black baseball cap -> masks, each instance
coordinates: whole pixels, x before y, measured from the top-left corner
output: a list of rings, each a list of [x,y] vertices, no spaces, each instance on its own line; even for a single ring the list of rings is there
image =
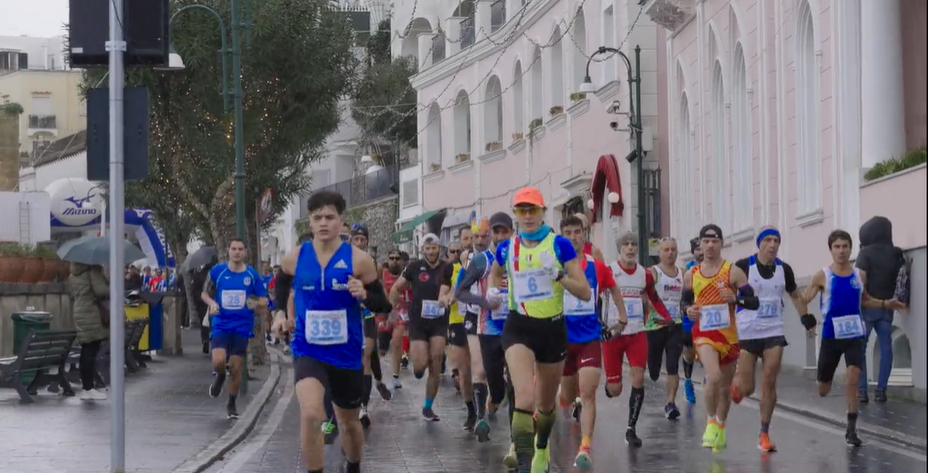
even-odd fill
[[[694,237],[696,238],[691,239],[689,243],[690,243],[691,253],[695,253],[695,250],[699,248],[700,246],[700,238],[698,237]]]
[[[351,227],[350,232],[351,236],[361,235],[369,239],[368,229],[364,223],[356,223]]]
[[[701,228],[699,235],[699,239],[710,238],[716,238],[721,240],[723,239],[723,235],[722,231],[718,225],[712,224],[708,224]]]
[[[489,224],[491,229],[501,226],[506,228],[513,229],[513,223],[512,219],[509,215],[504,212],[497,212],[492,215],[489,220]]]

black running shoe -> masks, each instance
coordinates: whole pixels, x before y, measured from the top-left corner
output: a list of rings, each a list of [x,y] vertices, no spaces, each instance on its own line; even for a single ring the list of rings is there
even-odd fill
[[[408,357],[406,354],[404,354],[401,359],[401,368],[404,369],[408,369],[409,362]]]
[[[681,415],[681,414],[675,403],[669,403],[665,405],[664,411],[666,418],[672,421],[678,419]]]
[[[862,441],[859,437],[857,432],[855,428],[855,430],[848,430],[845,435],[845,440],[848,445],[854,447],[859,447],[862,445]]]
[[[386,385],[386,384],[381,381],[377,381],[376,387],[381,397],[385,401],[390,401],[392,398],[392,393]]]
[[[229,403],[227,406],[227,415],[229,419],[237,419],[239,418],[239,414],[236,407],[235,403]]]
[[[204,355],[208,355],[210,354],[209,343],[207,342],[203,342],[202,345],[202,352]]]
[[[215,377],[209,388],[209,393],[210,397],[216,398],[220,396],[224,383],[226,377],[226,373],[224,371],[220,371]]]
[[[880,403],[886,403],[888,400],[885,390],[876,390],[875,393],[874,398],[875,402]]]
[[[362,405],[361,409],[359,411],[359,420],[363,428],[368,429],[371,425],[371,419],[367,407]]]
[[[464,424],[463,429],[468,432],[473,432],[478,419],[477,418],[476,414],[471,414],[473,415],[468,415],[466,419]]]
[[[642,446],[642,442],[640,438],[636,435],[635,429],[630,428],[626,430],[625,438],[626,442],[630,447],[639,448]]]
[[[869,403],[870,399],[867,391],[863,390],[864,391],[858,391],[857,397],[859,402],[864,404]]]
[[[423,408],[422,410],[422,414],[423,418],[427,421],[434,422],[436,422],[440,420],[439,418],[434,412],[431,408]]]

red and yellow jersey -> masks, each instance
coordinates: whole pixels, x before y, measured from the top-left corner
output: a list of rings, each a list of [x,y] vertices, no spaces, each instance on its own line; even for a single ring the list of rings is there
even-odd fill
[[[692,268],[692,285],[695,297],[695,303],[700,309],[700,314],[692,329],[692,334],[695,345],[709,344],[713,346],[723,359],[727,357],[734,351],[737,357],[738,345],[738,337],[734,304],[728,303],[721,296],[720,289],[730,288],[730,275],[732,264],[725,260],[719,272],[711,277],[703,275],[700,263]]]

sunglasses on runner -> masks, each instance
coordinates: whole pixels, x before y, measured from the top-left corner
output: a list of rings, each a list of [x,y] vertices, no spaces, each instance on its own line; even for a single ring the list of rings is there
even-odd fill
[[[537,216],[543,214],[544,210],[542,207],[532,206],[534,207],[515,207],[512,212],[517,216],[521,217],[526,216]]]

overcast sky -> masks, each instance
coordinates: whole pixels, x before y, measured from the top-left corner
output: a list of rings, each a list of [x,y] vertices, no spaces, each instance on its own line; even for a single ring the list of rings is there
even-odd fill
[[[49,37],[66,34],[63,25],[68,22],[69,0],[0,0],[0,36],[19,36],[23,35],[37,37]]]

